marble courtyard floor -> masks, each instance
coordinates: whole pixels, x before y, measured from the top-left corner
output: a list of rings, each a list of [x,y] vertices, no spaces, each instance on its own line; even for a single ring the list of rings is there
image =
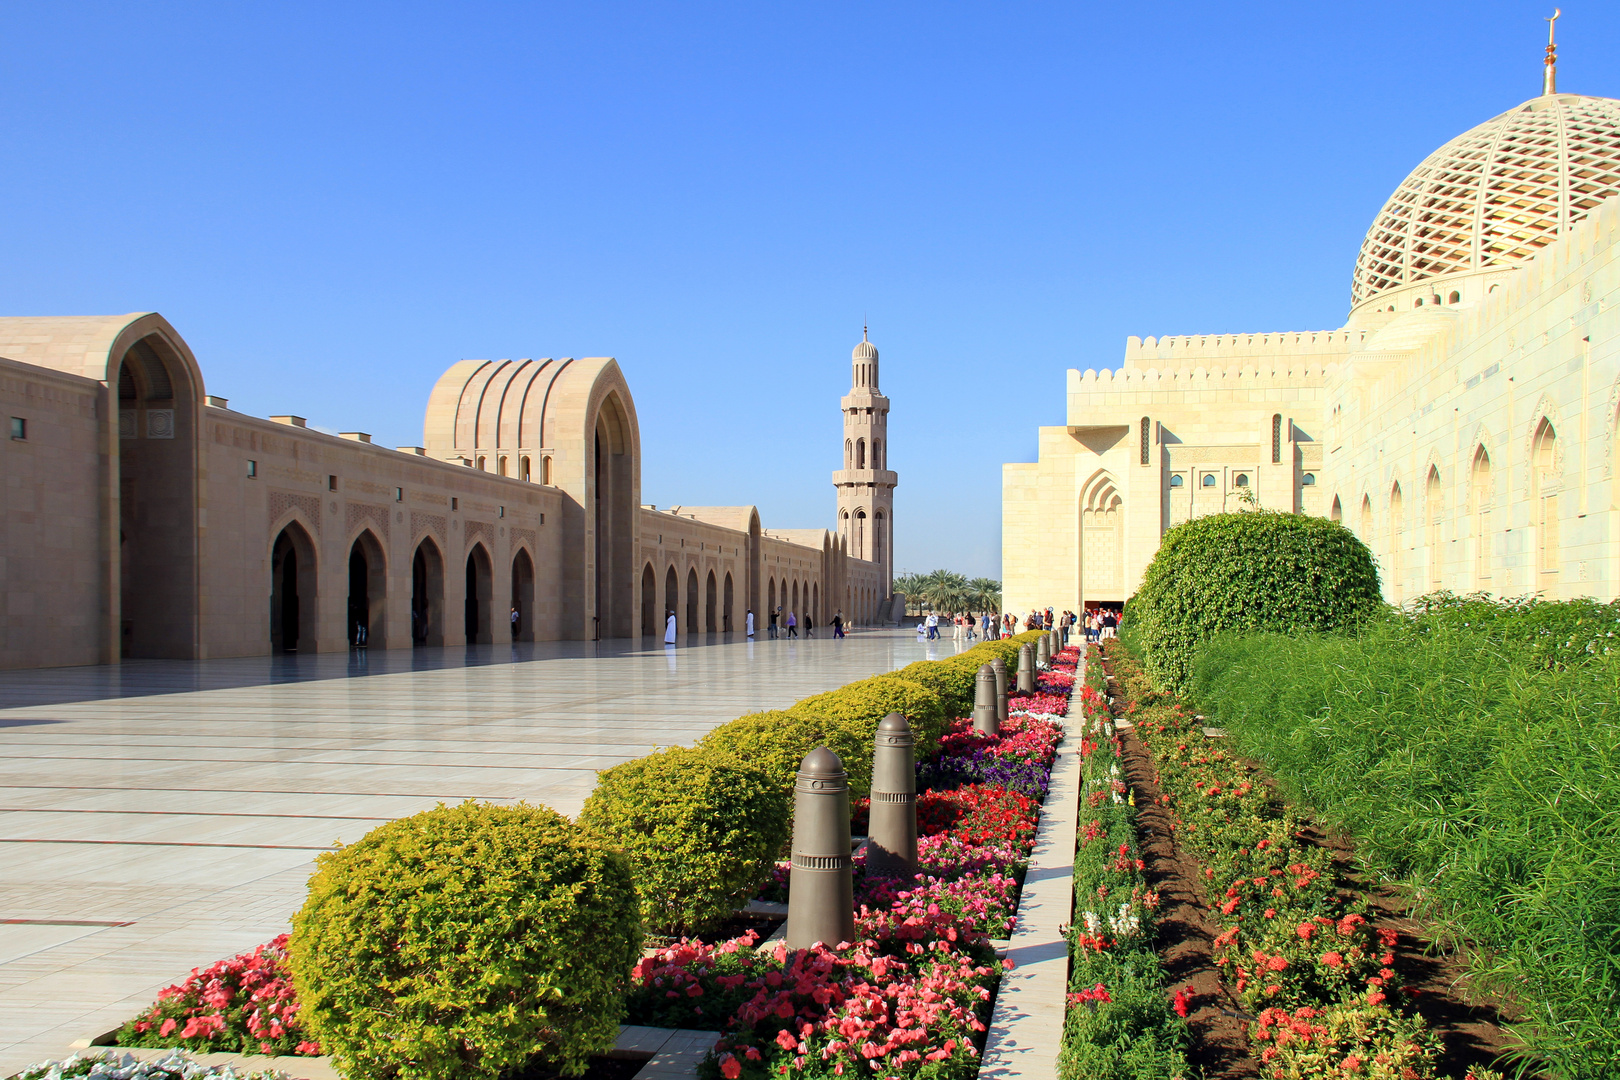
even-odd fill
[[[112,1029],[189,971],[262,943],[289,927],[317,853],[356,839],[379,822],[464,798],[543,803],[571,816],[579,810],[599,770],[662,746],[693,743],[710,729],[746,712],[785,707],[801,697],[962,648],[948,639],[921,645],[911,631],[865,631],[835,642],[829,632],[811,640],[711,640],[669,648],[632,641],[574,642],[189,662],[137,661],[118,666],[0,673],[0,1077],[34,1061],[65,1054],[71,1041]]]

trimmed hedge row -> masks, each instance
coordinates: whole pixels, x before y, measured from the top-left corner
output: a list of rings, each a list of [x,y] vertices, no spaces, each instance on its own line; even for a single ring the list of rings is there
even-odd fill
[[[934,753],[953,720],[970,710],[977,667],[1000,656],[1015,668],[1019,645],[1040,635],[1029,633],[806,698],[786,710],[752,714],[716,728],[695,747],[666,749],[603,771],[576,824],[542,806],[445,806],[380,826],[358,842],[323,856],[291,940],[290,963],[305,1022],[346,1074],[359,1080],[493,1080],[537,1055],[569,1075],[582,1069],[586,1056],[609,1047],[625,1009],[624,991],[644,933],[695,934],[713,926],[748,901],[789,839],[793,778],[805,753],[826,744],[842,757],[856,798],[869,793],[875,728],[890,711],[910,718],[920,756]]]

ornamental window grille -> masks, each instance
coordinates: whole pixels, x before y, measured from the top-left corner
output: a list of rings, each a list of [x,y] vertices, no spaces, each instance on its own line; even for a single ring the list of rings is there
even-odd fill
[[[1140,419],[1140,440],[1139,459],[1141,465],[1146,466],[1150,464],[1150,419],[1145,416]]]
[[[1271,461],[1275,464],[1281,462],[1281,451],[1282,417],[1278,414],[1274,414],[1272,421],[1272,452]]]

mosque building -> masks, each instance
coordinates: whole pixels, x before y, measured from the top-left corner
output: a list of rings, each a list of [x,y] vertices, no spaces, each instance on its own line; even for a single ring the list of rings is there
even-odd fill
[[[1620,476],[1616,470],[1617,415],[1620,411],[1620,100],[1557,92],[1554,48],[1549,40],[1542,93],[1454,138],[1422,161],[1391,195],[1371,224],[1355,264],[1348,322],[1334,330],[1129,338],[1119,370],[1067,372],[1067,424],[1040,428],[1038,461],[1006,464],[1003,473],[1003,590],[1008,611],[1118,605],[1134,592],[1167,529],[1196,516],[1255,507],[1331,517],[1355,531],[1377,556],[1386,599],[1396,604],[1439,589],[1511,596],[1620,598]]]
[[[0,529],[0,669],[117,662],[122,658],[201,658],[378,648],[661,636],[673,611],[682,640],[743,632],[747,610],[755,612],[762,638],[771,609],[826,623],[838,612],[858,626],[886,622],[904,602],[891,596],[894,473],[886,468],[886,400],[877,390],[877,350],[865,337],[852,354],[852,388],[842,405],[848,445],[837,485],[838,529],[768,530],[755,507],[650,506],[641,504],[641,445],[631,390],[614,359],[462,360],[445,372],[429,394],[422,446],[385,449],[360,432],[324,435],[297,416],[251,417],[205,391],[201,367],[180,333],[157,313],[102,317],[0,317],[0,415],[10,427],[0,450],[5,512]]]

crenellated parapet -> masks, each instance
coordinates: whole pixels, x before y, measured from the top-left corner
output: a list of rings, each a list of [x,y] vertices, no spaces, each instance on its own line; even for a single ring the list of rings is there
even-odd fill
[[[1248,363],[1255,366],[1273,366],[1255,363],[1262,359],[1302,356],[1323,357],[1343,355],[1360,348],[1368,332],[1365,328],[1344,328],[1339,330],[1170,336],[1140,338],[1133,336],[1127,339],[1124,361],[1126,368],[1145,367],[1168,368],[1226,366]]]

